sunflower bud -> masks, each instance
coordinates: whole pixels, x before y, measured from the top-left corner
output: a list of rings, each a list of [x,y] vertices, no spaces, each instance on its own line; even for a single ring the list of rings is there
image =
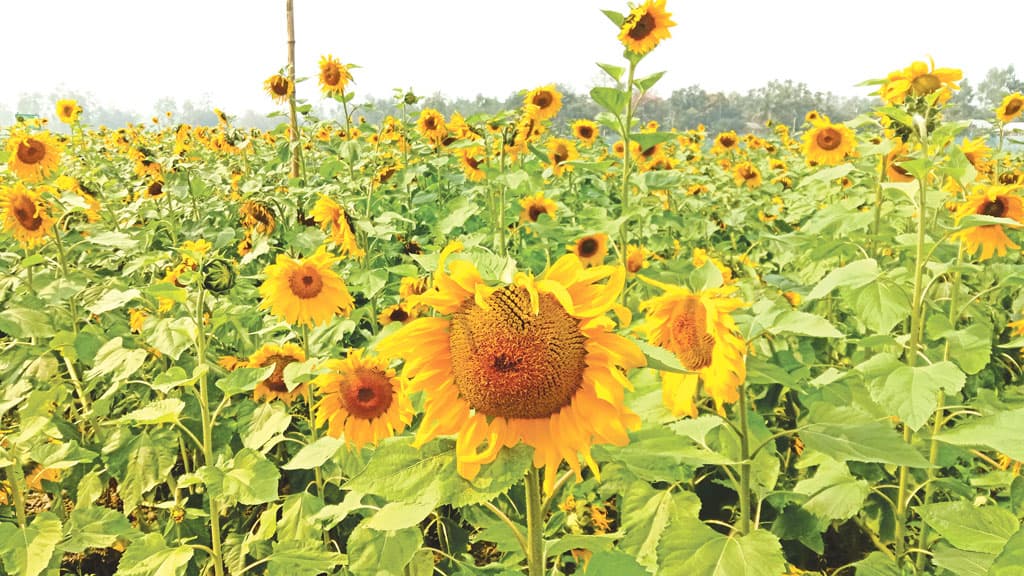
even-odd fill
[[[403,98],[403,102],[407,105],[414,105],[418,102],[419,98],[411,91],[406,92]]]
[[[236,272],[233,263],[225,258],[217,257],[206,262],[204,266],[204,279],[203,284],[206,289],[216,294],[222,294],[228,291],[234,286],[236,278]]]

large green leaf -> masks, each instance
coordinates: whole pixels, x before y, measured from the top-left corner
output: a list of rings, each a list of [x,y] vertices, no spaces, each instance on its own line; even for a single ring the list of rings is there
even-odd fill
[[[108,508],[93,506],[94,507],[77,508],[71,512],[69,522],[64,531],[65,539],[61,542],[60,547],[64,552],[79,553],[83,552],[88,548],[104,548],[110,546],[118,539],[131,540],[138,536],[139,532],[134,528],[124,514]]]
[[[915,449],[903,441],[901,436],[887,424],[882,422],[830,422],[810,425],[799,433],[808,449],[820,452],[838,460],[881,463],[922,468],[930,467],[928,461]]]
[[[768,329],[773,334],[789,333],[824,338],[841,338],[845,335],[823,317],[809,313],[794,310],[790,310],[779,315]]]
[[[595,87],[591,89],[590,94],[594,101],[604,109],[613,114],[620,114],[624,112],[629,96],[625,91],[614,88],[604,87]]]
[[[1024,529],[1020,529],[1012,536],[1009,539],[995,560],[987,576],[1021,576],[1024,565]]]
[[[316,441],[301,448],[297,454],[287,463],[281,467],[286,470],[313,469],[324,464],[328,460],[340,449],[346,444],[343,440],[329,436],[325,436],[316,440]]]
[[[320,525],[312,519],[317,515],[324,506],[323,500],[306,491],[295,494],[291,494],[285,498],[281,508],[281,517],[276,526],[276,532],[280,541],[291,540],[300,540],[315,541],[321,536]]]
[[[113,475],[121,480],[117,490],[123,502],[123,509],[130,514],[143,499],[145,493],[166,481],[178,457],[178,436],[169,429],[154,429],[142,431],[132,436],[128,442],[106,457]]]
[[[958,549],[942,542],[940,542],[934,546],[932,560],[933,564],[938,567],[943,568],[958,576],[985,576],[996,558],[995,554],[966,551]]]
[[[243,445],[254,450],[265,452],[284,439],[283,433],[288,429],[292,419],[283,403],[261,403],[253,412],[248,422],[243,423],[240,433]]]
[[[166,318],[158,319],[147,334],[147,340],[150,345],[158,350],[163,354],[177,361],[183,352],[194,345],[196,338],[196,323],[190,318],[182,317],[172,319]]]
[[[123,291],[113,288],[108,290],[94,302],[86,308],[92,314],[99,315],[118,308],[132,300],[141,296],[141,292],[137,289],[133,288]]]
[[[996,506],[975,507],[970,502],[958,500],[914,507],[921,518],[952,545],[961,550],[994,554],[1000,553],[1009,539],[1020,527],[1020,523],[1012,513]]]
[[[185,407],[185,402],[177,398],[166,398],[152,402],[141,408],[134,410],[118,420],[123,423],[132,423],[142,425],[152,425],[177,422],[181,413]]]
[[[242,448],[224,468],[213,466],[203,466],[196,472],[210,490],[212,496],[225,498],[230,502],[252,505],[262,504],[276,500],[280,473],[277,467],[258,452],[249,448]]]
[[[977,418],[958,425],[954,429],[939,434],[937,438],[943,442],[959,446],[989,448],[1003,453],[1015,460],[1024,461],[1024,407]]]
[[[124,553],[119,561],[117,576],[182,576],[194,553],[193,547],[183,545],[171,548],[167,546],[162,536],[156,533],[151,533],[134,540]]]
[[[910,297],[905,290],[883,278],[876,281],[848,291],[844,293],[858,317],[868,328],[878,334],[888,334],[898,324],[910,315]]]
[[[705,530],[696,529],[695,538],[680,547],[685,555],[674,553],[666,556],[657,574],[688,576],[777,576],[785,573],[787,569],[780,542],[775,535],[764,530],[756,530],[744,536],[721,534],[709,529]],[[694,531],[694,520],[690,520],[687,532]],[[671,541],[673,546],[681,541],[676,538]]]
[[[856,563],[856,576],[903,576],[903,574],[894,561],[881,552],[875,551],[862,560]]]
[[[870,483],[856,478],[850,473],[845,463],[828,460],[820,465],[812,478],[802,480],[796,484],[794,491],[807,495],[808,499],[803,504],[803,508],[824,520],[846,520],[857,514],[862,508],[865,500],[870,492]]]
[[[317,576],[324,573],[331,574],[336,566],[343,564],[346,559],[345,555],[323,549],[321,542],[314,540],[286,540],[275,543],[272,554],[268,557],[267,576]]]
[[[405,567],[422,544],[422,534],[418,528],[412,527],[394,531],[377,531],[369,528],[365,522],[355,528],[349,537],[347,545],[349,560],[349,570],[357,576],[401,576]]]
[[[963,372],[969,375],[976,374],[986,367],[990,360],[992,349],[992,337],[993,331],[990,325],[983,323],[975,323],[962,330],[952,331],[944,334],[950,345],[950,358],[959,365]]]
[[[877,279],[880,274],[877,262],[873,259],[862,259],[850,263],[842,267],[834,269],[827,274],[811,291],[804,300],[814,300],[822,297],[839,287],[856,288],[870,283]]]
[[[85,380],[90,381],[109,374],[111,382],[129,378],[145,363],[148,353],[142,349],[127,349],[122,346],[122,337],[115,337],[103,345],[97,352],[93,367],[84,374]]]
[[[960,391],[966,380],[966,375],[953,363],[948,360],[931,365],[910,367],[905,365],[897,368],[883,381],[874,380],[868,384],[873,399],[881,406],[901,419],[907,426],[916,431],[927,422],[938,405],[938,394],[941,389],[948,394],[954,394]]]
[[[43,338],[53,336],[55,332],[51,322],[51,316],[42,311],[30,308],[16,307],[9,307],[0,312],[0,331],[18,338],[36,337]]]
[[[0,555],[5,571],[13,575],[24,576],[37,576],[45,570],[50,563],[58,543],[62,537],[62,529],[61,522],[54,513],[48,511],[38,514],[24,530],[12,523],[0,523]]]

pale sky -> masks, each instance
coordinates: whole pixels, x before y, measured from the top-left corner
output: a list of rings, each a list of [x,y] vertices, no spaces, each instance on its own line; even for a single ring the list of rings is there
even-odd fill
[[[984,0],[946,4],[932,1],[870,0],[831,2],[824,0],[667,0],[676,25],[668,38],[640,65],[639,76],[666,69],[667,73],[654,91],[666,97],[675,89],[696,84],[710,91],[747,91],[774,79],[804,82],[812,89],[846,95],[868,95],[873,89],[854,85],[932,56],[939,67],[958,67],[975,87],[990,67],[1020,66],[1019,16],[1006,1]],[[203,100],[230,113],[275,109],[263,92],[262,81],[286,63],[285,0],[41,0],[1,1],[3,58],[0,102],[12,109],[21,93],[72,90],[91,93],[100,104],[148,114],[160,98]],[[318,102],[317,63],[323,53],[362,67],[353,71],[357,100],[364,96],[388,97],[394,88],[413,88],[417,94],[474,97],[477,93],[502,98],[516,91],[558,82],[582,92],[603,81],[595,62],[624,63],[616,29],[599,10],[629,11],[626,0],[377,0],[371,1],[295,0],[297,74],[311,79],[299,85],[299,96]]]

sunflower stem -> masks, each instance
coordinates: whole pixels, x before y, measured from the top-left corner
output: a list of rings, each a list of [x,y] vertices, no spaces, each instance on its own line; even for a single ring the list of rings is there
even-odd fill
[[[197,355],[196,370],[199,375],[199,400],[201,416],[203,457],[205,466],[214,466],[213,433],[213,421],[210,410],[209,390],[206,366],[206,353],[207,344],[203,321],[205,302],[205,288],[200,283],[197,299],[195,318],[197,329]],[[211,547],[214,570],[216,576],[224,576],[223,556],[221,552],[222,542],[220,520],[220,504],[219,499],[207,491],[210,512]]]
[[[295,41],[294,18],[293,0],[286,0],[287,43],[288,65],[288,80],[293,89],[289,97],[289,111],[291,159],[290,176],[296,179],[300,177],[301,155],[301,147],[299,137],[296,104],[295,75]]]
[[[621,225],[620,236],[621,249],[620,254],[621,262],[625,267],[628,253],[629,230],[628,219],[630,204],[630,197],[629,180],[631,165],[630,133],[634,109],[633,96],[633,87],[636,64],[635,60],[629,59],[628,78],[625,88],[627,95],[627,101],[622,133],[624,146],[621,191],[622,216],[624,220]],[[625,291],[622,296],[625,304]]]
[[[528,576],[544,576],[546,561],[544,554],[543,534],[544,530],[544,514],[540,484],[540,470],[532,464],[528,471],[525,484],[526,490],[526,501],[528,552]]]
[[[751,456],[750,449],[750,432],[746,388],[741,386],[739,397],[740,427],[740,439],[741,461],[739,469],[739,497],[740,515],[738,529],[740,535],[747,535],[750,531],[751,502],[750,497]]]
[[[9,468],[7,472],[7,477],[10,483],[11,493],[12,498],[15,509],[18,525],[24,530],[27,526],[27,518],[25,501],[24,497],[25,483],[24,474],[21,463],[17,456],[16,448],[13,444],[8,447],[10,454],[14,457],[15,461]]]
[[[317,443],[318,436],[314,406],[312,395],[312,388],[310,385],[307,389],[306,401],[308,409],[309,424],[310,430],[310,444]],[[317,465],[314,469],[314,476],[317,489],[317,496],[321,499],[322,503],[326,504],[324,489],[325,484],[321,466]],[[301,327],[301,336],[302,346],[305,358],[308,360],[310,356],[309,335],[309,327],[304,324]],[[331,543],[331,539],[328,530],[321,531],[324,544],[329,547]]]

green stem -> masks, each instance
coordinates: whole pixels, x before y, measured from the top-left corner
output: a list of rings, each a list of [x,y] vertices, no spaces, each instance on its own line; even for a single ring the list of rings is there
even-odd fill
[[[628,214],[630,202],[629,178],[631,165],[630,133],[633,113],[633,86],[636,63],[630,60],[627,83],[625,88],[628,96],[622,136],[624,145],[621,190],[622,216]],[[628,221],[623,221],[620,235],[621,251],[620,255],[624,266],[628,253],[629,230]]]
[[[740,514],[738,530],[741,536],[750,533],[750,512],[751,508],[750,495],[751,459],[749,439],[750,435],[746,388],[741,388],[739,397],[740,427],[740,439],[741,461],[739,472],[739,496]]]
[[[542,502],[540,483],[540,470],[531,464],[526,479],[526,502],[528,553],[528,576],[544,576],[546,561],[544,554],[543,534],[544,530],[544,513]]]
[[[67,280],[69,273],[69,269],[67,263],[67,259],[60,231],[60,227],[62,219],[53,228],[54,239],[58,250],[58,257],[63,279]],[[69,298],[68,300],[71,316],[73,333],[78,336],[78,319],[77,298]]]
[[[24,530],[27,526],[27,518],[24,495],[25,486],[24,475],[20,462],[16,456],[15,461],[9,468],[7,476],[11,484],[11,493],[19,526]],[[9,448],[11,454],[16,454],[15,448],[12,444]]]
[[[882,183],[886,173],[885,168],[885,162],[883,158],[879,175],[876,184],[874,214],[874,220],[871,237],[869,241],[870,249],[873,249],[880,233],[881,217],[881,208],[883,199],[882,188]]]
[[[199,373],[199,399],[201,415],[203,456],[205,465],[214,467],[213,432],[213,420],[211,416],[208,380],[208,373],[205,369],[207,346],[206,336],[203,323],[203,313],[205,305],[205,290],[200,284],[195,315],[195,320],[197,327],[197,364],[196,369]],[[214,565],[215,576],[224,576],[223,556],[221,550],[222,541],[220,521],[220,500],[212,494],[208,493],[210,512],[211,546],[213,554],[211,560]]]
[[[318,434],[312,392],[312,387],[307,387],[307,401],[310,432],[310,445],[318,441]],[[322,502],[326,503],[324,491],[325,484],[321,466],[317,465],[314,469],[314,475],[317,488],[317,494]],[[306,325],[301,325],[301,332],[302,346],[306,359],[309,359],[309,327]],[[328,530],[322,530],[323,543],[329,547],[331,542],[330,536]]]

